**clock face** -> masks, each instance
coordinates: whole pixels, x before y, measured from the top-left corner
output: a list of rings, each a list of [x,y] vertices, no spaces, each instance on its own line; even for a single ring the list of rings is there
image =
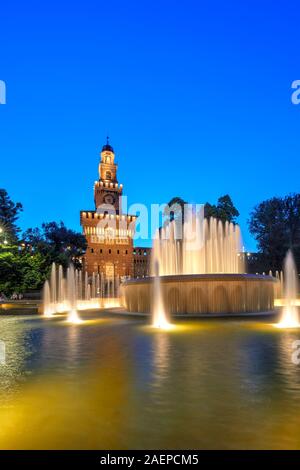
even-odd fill
[[[115,200],[113,196],[114,195],[108,194],[107,193],[104,197],[104,200],[106,204],[110,204],[110,205],[114,204]]]

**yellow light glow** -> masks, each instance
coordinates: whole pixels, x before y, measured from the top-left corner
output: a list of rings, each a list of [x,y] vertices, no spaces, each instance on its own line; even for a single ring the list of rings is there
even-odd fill
[[[282,322],[272,325],[276,328],[281,329],[291,329],[300,328],[300,324],[299,323],[289,322],[285,321],[287,322]]]
[[[300,324],[298,318],[298,310],[296,306],[294,305],[290,305],[283,308],[282,317],[280,322],[274,325],[274,327],[284,329],[284,328],[288,329],[295,328],[300,328]]]
[[[44,317],[49,318],[53,317],[54,315],[54,311],[51,309],[46,309],[44,312]]]
[[[68,314],[67,322],[69,323],[78,324],[82,323],[84,321],[80,319],[76,310],[71,310]]]
[[[286,305],[287,305],[287,301],[286,300],[281,298],[278,298],[274,300],[274,306],[278,307],[282,307]],[[297,299],[293,301],[294,305],[299,307],[300,305],[300,299]]]
[[[158,315],[158,319],[159,318],[161,319],[154,323],[153,323],[152,327],[157,328],[155,329],[169,330],[174,328],[174,326],[165,319],[163,319],[164,317],[164,315]]]

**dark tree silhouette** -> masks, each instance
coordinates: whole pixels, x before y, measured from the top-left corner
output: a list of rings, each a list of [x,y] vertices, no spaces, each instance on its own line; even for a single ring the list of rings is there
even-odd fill
[[[3,235],[10,245],[16,243],[18,239],[18,234],[20,231],[16,224],[17,219],[18,221],[19,213],[23,210],[22,205],[20,202],[15,203],[13,202],[5,189],[0,189],[0,227],[3,231]]]
[[[275,197],[264,201],[257,205],[251,213],[248,223],[250,232],[255,238],[257,242],[261,261],[267,269],[276,269],[280,270],[282,268],[283,260],[288,249],[292,249],[299,270],[300,267],[300,194],[292,194],[283,198]]]
[[[84,235],[67,228],[63,222],[58,223],[54,222],[50,222],[42,224],[42,229],[36,228],[27,230],[23,235],[23,239],[26,245],[27,245],[36,252],[40,253],[48,259],[49,263],[55,262],[61,264],[66,268],[71,261],[76,267],[80,267],[79,258],[84,254],[87,247],[87,243]]]
[[[210,217],[214,217],[224,222],[228,221],[229,222],[236,223],[236,220],[239,215],[239,212],[234,205],[230,196],[228,195],[220,196],[217,202],[217,205],[212,205],[209,203],[205,203],[205,217],[209,218]]]

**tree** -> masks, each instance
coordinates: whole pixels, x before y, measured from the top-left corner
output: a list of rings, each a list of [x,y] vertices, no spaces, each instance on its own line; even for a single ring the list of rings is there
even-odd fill
[[[213,205],[207,202],[206,204],[205,202],[204,211],[205,217],[209,219],[211,217],[215,217],[216,219],[218,214],[217,211],[217,206],[215,205]]]
[[[20,231],[16,224],[17,219],[18,221],[19,214],[23,209],[22,204],[18,202],[16,203],[13,202],[5,189],[0,189],[0,226],[3,231],[5,235],[5,239],[12,245],[16,243],[18,239],[18,234]]]
[[[44,282],[49,276],[50,268],[53,261],[66,267],[72,262],[78,268],[82,267],[79,259],[83,254],[86,248],[86,241],[84,236],[72,230],[66,228],[62,222],[59,224],[52,222],[51,223],[43,224],[41,229],[37,228],[29,229],[24,233],[22,245],[18,248],[17,246],[1,247],[0,252],[0,293],[4,293],[9,297],[13,292],[20,293],[32,290],[41,289]]]
[[[224,222],[229,221],[227,222],[236,223],[236,220],[239,215],[239,212],[234,205],[230,196],[228,195],[220,196],[217,202],[217,205],[211,205],[208,201],[205,205],[205,218],[214,217]]]
[[[288,249],[292,249],[299,269],[300,265],[300,194],[292,194],[283,198],[275,197],[264,201],[257,205],[251,213],[248,223],[250,232],[255,238],[258,244],[258,249],[266,269],[278,270],[282,269],[283,260]]]
[[[10,296],[19,287],[17,286],[22,286],[22,278],[20,266],[20,260],[16,252],[10,251],[4,251],[0,253],[0,294],[4,293],[5,295]]]
[[[81,234],[66,227],[63,222],[58,223],[54,222],[42,224],[42,229],[36,228],[27,230],[23,235],[24,242],[35,252],[41,253],[48,261],[49,265],[53,262],[61,264],[66,268],[71,262],[80,269],[81,265],[78,259],[86,252],[87,244],[85,237]]]
[[[239,212],[235,207],[230,196],[228,195],[224,195],[218,199],[217,208],[217,217],[223,221],[223,222],[227,221],[229,222],[236,223],[236,220],[239,215]]]
[[[182,224],[184,221],[185,205],[187,204],[182,198],[178,197],[173,197],[169,202],[165,208],[164,212],[165,220],[164,225],[165,225],[174,220],[179,220]]]
[[[27,252],[25,255],[20,254],[21,260],[22,288],[19,292],[24,292],[32,290],[41,289],[46,279],[49,277],[50,267],[45,258],[41,253],[36,253],[32,254]]]
[[[40,289],[42,286],[49,273],[49,267],[45,261],[45,258],[40,254],[21,253],[14,249],[6,251],[3,250],[0,254],[0,293],[3,293],[8,296],[15,292],[17,293],[21,293],[32,290]]]
[[[239,215],[239,212],[234,205],[230,196],[229,195],[225,195],[218,198],[217,205],[213,205],[207,202],[204,206],[204,214],[206,218],[214,217],[224,222],[228,221],[229,222],[236,223],[236,220]],[[184,220],[185,206],[187,204],[182,198],[178,197],[173,197],[167,205],[164,212],[165,220],[164,226],[170,221],[174,220],[178,220],[181,218],[182,224]]]

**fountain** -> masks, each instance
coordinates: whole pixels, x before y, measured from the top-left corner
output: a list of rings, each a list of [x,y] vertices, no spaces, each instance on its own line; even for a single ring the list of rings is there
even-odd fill
[[[225,223],[212,217],[208,220],[204,218],[203,210],[195,214],[189,211],[183,226],[183,236],[181,235],[182,227],[174,220],[157,232],[154,242],[153,251],[153,258],[159,260],[161,275],[176,275],[220,273],[244,273],[244,265],[243,260],[239,258],[238,254],[242,251],[241,235],[239,226],[232,223]]]
[[[52,263],[51,269],[50,282],[51,304],[52,303],[53,305],[56,301],[57,292],[56,273],[56,267],[55,263]]]
[[[156,259],[155,264],[155,273],[153,289],[153,303],[152,310],[153,326],[156,328],[169,329],[171,326],[167,319],[163,301],[160,281],[159,272],[159,263]]]
[[[54,312],[52,309],[51,299],[50,292],[50,288],[49,283],[47,280],[44,285],[43,294],[44,313],[44,314],[46,317],[50,317],[52,316]]]
[[[241,234],[239,226],[228,222],[224,223],[214,218],[204,219],[203,208],[200,212],[189,211],[182,228],[181,221],[173,220],[159,230],[154,241],[152,257],[153,261],[152,275],[148,278],[129,280],[122,284],[122,297],[126,309],[131,312],[140,312],[147,313],[151,311],[152,299],[152,285],[156,283],[155,268],[155,261],[159,263],[159,276],[161,295],[169,314],[214,314],[270,312],[274,308],[274,278],[267,275],[257,275],[245,274],[242,252]]]
[[[284,288],[284,305],[282,311],[282,316],[278,324],[274,326],[280,328],[296,328],[300,327],[298,307],[297,306],[298,282],[297,268],[296,267],[292,252],[289,250],[284,261],[284,274],[283,278]]]
[[[43,298],[43,311],[44,315],[49,317],[57,313],[68,312],[68,321],[80,322],[77,311],[88,309],[98,309],[119,306],[118,289],[119,283],[119,279],[107,279],[97,273],[92,275],[90,284],[87,272],[85,274],[83,283],[82,272],[74,269],[72,265],[67,269],[66,278],[63,274],[63,269],[61,265],[57,266],[53,263],[51,268],[50,281],[46,281],[44,285]]]
[[[81,321],[78,315],[77,309],[76,282],[76,278],[74,268],[72,264],[68,269],[67,274],[67,297],[69,302],[69,306],[68,317],[67,321],[71,323],[80,323]]]

